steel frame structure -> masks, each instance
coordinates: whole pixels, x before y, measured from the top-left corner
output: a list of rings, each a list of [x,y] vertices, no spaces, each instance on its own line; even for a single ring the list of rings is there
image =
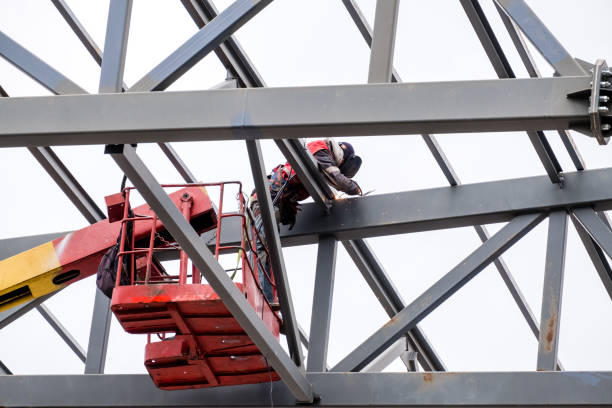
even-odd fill
[[[133,0],[111,0],[103,53],[63,0],[50,0],[100,67],[99,95],[90,94],[0,31],[0,55],[57,96],[12,98],[0,87],[0,147],[26,147],[87,220],[93,224],[106,216],[49,146],[100,144],[133,183],[283,380],[271,391],[268,384],[168,392],[157,390],[145,375],[104,375],[110,316],[108,299],[96,292],[89,343],[86,352],[43,303],[51,294],[0,314],[0,329],[35,307],[85,365],[84,373],[97,375],[16,376],[0,360],[0,406],[290,406],[313,404],[324,406],[563,406],[612,405],[612,372],[565,373],[557,356],[568,217],[572,220],[608,294],[612,300],[612,269],[605,255],[612,258],[612,229],[604,211],[612,210],[612,168],[588,170],[568,130],[579,130],[606,144],[612,122],[608,105],[612,74],[602,60],[592,65],[571,57],[523,0],[493,0],[531,78],[517,79],[478,0],[459,0],[500,80],[403,84],[392,64],[399,0],[377,0],[373,30],[354,0],[341,0],[371,50],[368,85],[295,88],[269,88],[232,34],[269,4],[272,0],[236,0],[220,14],[210,0],[180,0],[200,30],[134,85],[128,86],[122,81]],[[198,180],[169,143],[173,141],[245,140],[255,185],[259,196],[284,322],[289,353],[285,352],[264,326],[209,251],[210,235],[198,236],[167,197],[132,145],[155,141],[187,183]],[[418,323],[488,265],[494,264],[538,342],[537,372],[503,373],[444,373],[447,369]],[[451,187],[393,193],[337,201],[300,138],[328,136],[372,136],[391,134],[420,134]],[[483,244],[412,302],[406,303],[364,238],[473,225]],[[492,132],[525,130],[548,175],[463,185],[432,133]],[[391,320],[333,367],[328,367],[327,356],[338,240],[343,245]],[[276,229],[259,139],[273,139],[315,201],[304,205],[295,229]],[[537,321],[501,255],[546,217],[549,221],[541,319]],[[281,246],[318,244],[314,297],[309,336],[304,333],[296,318]],[[229,73],[228,80],[208,92],[161,92],[210,52],[215,52]],[[1,259],[55,237],[56,234],[0,240]],[[564,173],[543,130],[557,130],[577,171]],[[553,78],[541,78],[522,36],[526,36],[557,73]],[[405,363],[408,373],[380,373],[389,363],[399,357]],[[229,230],[218,231],[225,245],[239,241]],[[482,224],[509,222],[492,236]],[[310,351],[305,362],[302,345]]]

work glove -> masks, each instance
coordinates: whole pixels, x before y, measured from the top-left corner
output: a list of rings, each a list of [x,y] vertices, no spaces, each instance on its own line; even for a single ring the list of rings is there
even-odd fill
[[[289,229],[292,229],[296,221],[296,217],[297,209],[286,200],[281,199],[279,204],[280,220],[281,224],[290,226]]]
[[[347,191],[347,194],[354,196],[357,195],[361,196],[362,195],[362,191],[359,185],[353,180],[353,184],[354,184],[353,188],[351,190]]]

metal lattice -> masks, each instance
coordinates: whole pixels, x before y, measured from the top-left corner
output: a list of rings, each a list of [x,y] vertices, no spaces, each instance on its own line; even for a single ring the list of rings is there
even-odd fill
[[[110,327],[109,300],[96,291],[90,336],[86,351],[43,303],[54,293],[0,313],[0,329],[35,308],[85,364],[84,375],[31,376],[15,375],[0,361],[0,399],[2,406],[291,406],[315,403],[322,406],[519,406],[612,405],[612,372],[565,372],[558,355],[561,304],[569,218],[608,294],[612,299],[612,232],[606,212],[612,208],[612,168],[588,170],[569,130],[582,133],[604,146],[612,133],[612,73],[603,59],[589,63],[571,56],[523,0],[494,0],[494,5],[530,78],[518,78],[478,0],[459,0],[499,80],[403,83],[393,65],[399,0],[377,0],[373,30],[354,0],[341,0],[370,49],[368,84],[318,87],[268,88],[233,34],[273,1],[269,0],[237,0],[219,14],[210,0],[181,0],[199,31],[131,87],[123,79],[132,4],[131,0],[110,0],[103,53],[63,0],[51,1],[101,69],[98,95],[90,94],[0,31],[0,55],[57,96],[12,98],[0,89],[0,147],[26,147],[86,219],[93,224],[106,216],[50,146],[101,144],[189,256],[281,378],[281,383],[170,392],[157,390],[146,375],[103,375]],[[133,145],[137,143],[156,143],[188,184],[199,180],[169,143],[185,141],[221,141],[244,140],[261,209],[284,322],[288,353],[273,338],[206,247],[208,237],[200,238],[169,199]],[[539,344],[534,372],[450,373],[419,323],[490,264],[494,266]],[[301,140],[310,137],[374,136],[420,134],[450,186],[337,200]],[[482,244],[411,302],[405,302],[366,238],[460,227],[473,227]],[[547,175],[463,185],[434,134],[525,131]],[[332,367],[327,360],[336,260],[339,240],[390,319]],[[314,200],[304,205],[295,229],[277,228],[266,182],[267,171],[259,142],[272,138]],[[546,218],[548,227],[541,317],[537,319],[501,255]],[[310,334],[306,334],[296,318],[282,246],[297,246],[318,244]],[[212,51],[228,71],[228,79],[210,91],[162,92]],[[56,234],[0,240],[3,259],[53,238]],[[554,77],[541,77],[524,38],[528,39],[554,69]],[[575,169],[563,170],[549,139],[555,131]],[[406,373],[381,373],[398,356],[407,369]],[[228,246],[241,240],[229,231],[221,236]],[[503,227],[490,234],[484,224],[505,223]]]

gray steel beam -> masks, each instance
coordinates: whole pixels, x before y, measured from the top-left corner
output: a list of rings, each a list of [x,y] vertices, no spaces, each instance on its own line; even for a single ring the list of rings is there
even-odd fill
[[[303,369],[304,364],[299,333],[299,327],[295,313],[278,231],[274,208],[269,191],[269,186],[260,145],[258,140],[247,140],[246,144],[258,199],[271,268],[273,272],[277,293],[283,318],[283,324],[291,358],[297,366]]]
[[[497,10],[522,61],[531,78],[541,77],[541,75],[522,36],[518,30],[516,25],[508,16],[499,5],[498,3],[494,2]],[[586,166],[583,159],[568,130],[559,130],[558,132],[565,147],[574,165],[577,170],[584,170]]]
[[[377,373],[382,371],[394,361],[401,356],[406,353],[408,349],[408,345],[406,337],[401,337],[383,352],[374,359],[361,370],[361,372],[366,373]],[[415,370],[407,369],[410,371],[417,371]],[[408,364],[405,365],[408,367]]]
[[[0,375],[11,375],[13,374],[9,368],[1,361],[0,362]]]
[[[403,309],[406,305],[399,292],[394,285],[380,262],[374,254],[365,240],[352,240],[350,241],[343,241],[343,245],[375,295],[390,318],[394,316]],[[415,327],[409,330],[406,334],[409,347],[418,352],[418,358],[423,368],[427,371],[446,371],[446,367],[435,350],[430,344],[427,338],[417,324]],[[381,361],[385,361],[384,357]]]
[[[572,213],[572,222],[575,227],[582,242],[610,298],[612,301],[612,269],[604,253],[597,243],[594,241],[586,230]]]
[[[42,303],[53,295],[58,292],[52,293],[14,307],[0,312],[0,330],[6,326],[22,316]]]
[[[577,208],[572,210],[572,214],[580,223],[593,239],[608,256],[612,258],[612,231],[608,225],[604,222],[592,208]]]
[[[515,75],[478,1],[479,0],[460,0],[463,7],[491,63],[499,78],[515,78]],[[553,183],[562,184],[561,167],[544,133],[540,131],[529,131],[527,133],[530,140],[548,175]]]
[[[51,67],[2,32],[0,30],[0,55],[17,68],[50,91],[55,94],[83,94],[87,92],[62,74]]]
[[[92,37],[88,33],[74,14],[65,2],[64,0],[50,0],[80,40],[90,54],[100,66],[102,62],[102,54],[100,49],[96,44]]]
[[[332,209],[332,217],[321,217],[318,206],[305,204],[294,228],[290,231],[285,227],[281,228],[281,239],[288,245],[316,243],[320,234],[334,235],[340,241],[378,236],[510,221],[518,213],[546,211],[556,209],[593,205],[598,210],[612,209],[612,185],[608,182],[612,176],[612,169],[600,169],[580,172],[566,173],[565,187],[561,189],[550,183],[546,176],[541,176],[414,191],[370,196],[337,201]]]
[[[320,235],[333,235],[340,241],[361,239],[370,237],[477,225],[510,221],[516,214],[564,209],[593,205],[598,210],[612,210],[612,185],[608,182],[612,177],[612,168],[565,173],[566,182],[563,190],[550,182],[548,176],[539,176],[412,191],[345,199],[335,202],[330,218],[322,216],[318,205],[314,203],[305,203],[294,228],[281,227],[280,234],[282,246],[288,246],[316,244]],[[222,245],[237,245],[240,241],[240,235],[231,231],[231,221],[228,219],[228,227],[222,229],[221,238]],[[212,244],[213,231],[204,235],[206,242]]]
[[[83,363],[87,362],[86,361],[86,356],[85,352],[75,339],[67,330],[56,317],[51,312],[47,307],[42,304],[35,307],[38,311],[64,341]]]
[[[390,321],[382,327],[336,365],[331,371],[341,372],[357,371],[364,367],[389,346],[447,299],[481,271],[490,263],[537,225],[545,217],[544,213],[535,214],[519,215],[483,244],[399,313]]]
[[[273,0],[237,0],[226,9],[157,66],[129,89],[128,92],[156,91],[165,89],[179,77],[212,51],[239,28],[257,14]]]
[[[393,69],[393,59],[395,44],[395,39],[399,8],[399,0],[377,0],[376,6],[373,37],[370,48],[371,48],[369,67],[368,83],[384,83],[391,82],[391,78]]]
[[[561,407],[608,406],[612,404],[612,372],[483,372],[451,373],[354,373],[350,375],[338,373],[311,373],[307,375],[318,395],[317,407],[450,407],[476,406],[481,408],[492,407]],[[268,407],[272,404],[281,407],[299,407],[288,388],[283,383],[275,383],[272,389],[268,383],[195,389],[169,392],[156,388],[148,375],[108,375],[8,376],[0,377],[0,393],[5,407],[229,407]]]
[[[538,17],[529,7],[524,0],[495,0],[516,24],[549,64],[554,67],[559,75],[576,76],[585,75],[585,71],[581,66],[564,48]]]
[[[310,345],[308,353],[307,370],[310,372],[322,372],[326,371],[327,361],[327,353],[334,285],[337,248],[337,240],[332,236],[320,237],[318,246],[317,261],[310,329]]]
[[[355,0],[341,0],[347,10],[350,16],[354,22],[368,46],[368,47],[372,47],[372,33],[373,31],[358,5]],[[401,78],[400,78],[398,73],[392,68],[391,82],[401,82]]]
[[[334,197],[327,183],[314,176],[318,171],[316,165],[300,140],[290,140],[280,139],[275,141],[279,149],[291,164],[300,180],[313,199],[321,205],[325,212],[331,205],[330,199]],[[264,87],[265,83],[234,37],[230,36],[214,50],[230,74],[239,80],[239,84],[245,87]],[[205,0],[182,0],[185,7],[196,24],[201,28],[212,21],[218,14],[212,2]]]
[[[556,369],[557,365],[558,344],[561,313],[561,303],[563,291],[563,281],[567,236],[567,212],[563,210],[552,212],[549,217],[548,236],[543,291],[537,364],[537,371],[551,371]]]
[[[101,67],[101,71],[99,87],[99,93],[114,93],[121,92],[122,87],[124,70],[132,6],[132,0],[111,0],[109,6],[104,51]]]
[[[476,132],[551,129],[565,129],[585,123],[588,119],[586,102],[567,98],[568,93],[589,87],[590,77],[561,77],[557,78],[490,80],[403,84],[377,84],[316,87],[243,89],[211,91],[166,92],[46,97],[0,98],[0,147],[110,143],[132,143],[168,141],[190,141],[314,137],[348,135],[358,136],[395,134]]]
[[[99,93],[121,93],[122,85],[132,6],[132,0],[111,0],[109,6],[104,51],[102,60],[99,87]],[[84,374],[100,374],[104,373],[110,330],[111,315],[109,298],[96,288],[85,367]]]
[[[232,76],[240,81],[241,87],[262,87],[266,86],[264,81],[235,38],[231,36],[218,46],[215,52],[226,69],[230,72]],[[198,27],[202,28],[217,16],[218,12],[212,2],[207,0],[180,0]]]
[[[197,181],[196,177],[193,174],[174,149],[169,143],[158,143],[158,145],[164,153],[168,158],[175,168],[187,183],[196,183]]]
[[[206,279],[244,330],[257,346],[263,355],[289,388],[297,400],[310,402],[313,400],[312,387],[298,367],[293,362],[261,320],[250,305],[206,247],[205,241],[196,233],[177,208],[171,201],[130,145],[107,147],[107,150],[155,212],[168,231],[172,235]]]
[[[501,257],[493,261],[496,267],[520,310],[537,339],[539,335],[538,324],[530,308],[503,259]],[[450,162],[439,145],[436,139],[433,135],[423,134],[422,137],[437,163],[451,186],[455,186],[461,183]],[[354,0],[343,0],[343,2],[368,45],[371,45],[372,36],[370,27]],[[579,167],[581,160],[577,151],[573,146],[573,141],[568,131],[560,131],[564,142],[572,158],[576,164],[578,170],[583,170],[585,166]],[[474,227],[482,242],[486,241],[490,237],[484,226],[476,225]],[[393,81],[402,82],[398,74],[394,71],[392,78]],[[505,16],[505,22],[511,22],[502,11],[502,20]],[[518,51],[524,51],[528,53],[528,50],[525,48]],[[490,57],[495,58],[493,52]],[[500,59],[500,65],[504,63]],[[566,135],[565,139],[562,135]],[[422,354],[418,357],[422,358]]]
[[[106,218],[104,214],[53,151],[50,147],[27,147],[30,152],[48,173],[77,208],[91,224]],[[78,86],[15,42],[6,37],[0,36],[0,40],[4,41],[2,48],[6,50],[3,56],[54,94],[71,93],[86,93],[83,89]],[[6,311],[6,316],[2,318],[3,326],[13,321],[31,309],[36,307],[54,329],[67,343],[80,359],[84,359],[83,351],[73,338],[53,316],[47,312],[41,302],[53,294],[43,299],[31,301],[17,308]],[[94,332],[90,337],[90,345],[88,349],[89,361],[86,365],[85,371],[99,373],[104,371],[98,370],[89,370],[93,360],[104,358],[106,352],[97,353],[100,347],[92,347],[102,341],[101,347],[106,347],[106,342],[110,320],[109,301],[97,290],[94,312],[94,321],[92,328],[99,326],[94,322],[102,318],[106,319],[106,333]],[[103,368],[103,362],[95,364]]]
[[[95,202],[89,195],[50,147],[29,147],[28,150],[46,171],[89,223],[93,224],[105,218],[105,215]]]

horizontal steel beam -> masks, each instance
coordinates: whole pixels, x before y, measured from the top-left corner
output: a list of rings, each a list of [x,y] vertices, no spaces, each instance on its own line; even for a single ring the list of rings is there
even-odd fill
[[[190,141],[314,137],[348,135],[355,136],[401,134],[565,129],[588,124],[587,102],[566,97],[569,93],[589,88],[590,77],[562,77],[422,83],[349,85],[334,86],[139,93],[11,98],[0,98],[0,147],[39,145],[55,145],[129,143],[172,141]]]
[[[317,203],[307,203],[303,205],[295,226],[292,230],[282,226],[280,232],[282,246],[318,244],[320,235],[333,235],[339,240],[348,240],[378,236],[460,227],[491,223],[507,222],[520,213],[547,211],[555,209],[570,209],[583,206],[593,206],[598,210],[612,210],[612,168],[565,173],[566,182],[563,189],[551,184],[547,176],[539,176],[395,193],[377,195],[335,201],[331,211],[332,216],[323,216]],[[63,233],[0,240],[0,257],[7,257],[52,239]],[[240,242],[239,227],[229,218],[221,231],[221,245],[236,245]],[[214,247],[215,230],[202,234],[209,247]],[[160,260],[178,259],[172,256]]]
[[[330,217],[322,216],[317,205],[305,203],[293,229],[281,228],[281,239],[284,245],[300,245],[317,243],[319,234],[333,235],[340,241],[371,237],[510,221],[516,214],[591,205],[598,210],[612,209],[612,168],[565,173],[566,182],[563,190],[551,183],[547,176],[540,176],[413,191],[385,194],[335,201]]]
[[[612,404],[612,372],[504,372],[482,373],[415,373],[312,373],[307,375],[320,399],[316,407],[404,407],[425,406],[430,407],[453,406],[504,407],[562,406],[566,407],[605,406]],[[268,407],[272,405],[279,407],[298,407],[287,386],[277,381],[272,387],[268,383],[175,391],[164,391],[155,387],[148,375],[38,375],[34,376],[0,376],[0,394],[5,407],[220,407]]]

